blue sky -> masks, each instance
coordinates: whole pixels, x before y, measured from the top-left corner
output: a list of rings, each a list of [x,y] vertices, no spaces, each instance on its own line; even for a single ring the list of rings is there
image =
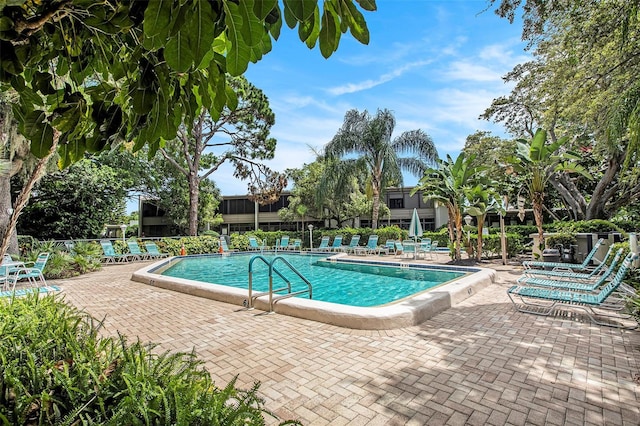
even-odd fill
[[[342,37],[338,51],[328,59],[323,59],[317,47],[310,51],[297,37],[297,32],[284,28],[272,51],[256,64],[250,64],[246,77],[266,94],[276,115],[276,123],[271,133],[278,140],[275,158],[266,163],[275,170],[297,167],[315,160],[311,147],[320,148],[331,140],[343,122],[344,115],[349,109],[367,110],[373,115],[379,108],[393,111],[397,122],[394,137],[407,130],[422,129],[431,136],[441,157],[458,154],[467,136],[478,130],[489,130],[498,135],[504,135],[502,127],[477,119],[495,97],[509,93],[510,89],[500,78],[517,64],[528,60],[520,37],[522,26],[497,17],[492,10],[483,12],[486,1],[377,0],[378,11],[364,14],[370,31],[370,45],[361,45],[347,33]],[[211,176],[225,195],[246,194],[246,183],[235,179],[230,168],[223,167]],[[405,175],[405,185],[415,184],[416,178]]]

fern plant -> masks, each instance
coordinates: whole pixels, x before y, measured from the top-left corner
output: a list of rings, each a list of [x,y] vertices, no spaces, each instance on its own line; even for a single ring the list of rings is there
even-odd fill
[[[138,341],[129,345],[125,336],[99,337],[101,322],[65,303],[60,296],[53,295],[42,297],[32,295],[25,298],[0,299],[0,424],[23,425],[117,425],[154,424],[158,425],[189,424],[246,425],[264,425],[266,416],[276,416],[265,408],[264,401],[258,396],[259,382],[248,390],[237,389],[235,379],[223,388],[216,387],[201,361],[192,353],[154,353],[155,346]],[[294,421],[286,421],[281,424],[298,424]]]

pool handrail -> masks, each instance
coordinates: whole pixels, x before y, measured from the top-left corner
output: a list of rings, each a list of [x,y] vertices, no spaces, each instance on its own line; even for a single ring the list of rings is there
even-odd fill
[[[312,284],[289,262],[283,256],[277,256],[269,262],[263,255],[256,255],[250,259],[248,267],[248,273],[249,277],[248,282],[248,300],[247,309],[250,310],[254,309],[254,302],[257,298],[265,295],[269,295],[269,312],[272,313],[274,304],[273,293],[287,290],[288,294],[280,297],[276,300],[295,296],[300,294],[309,293],[309,299],[312,299]],[[257,293],[254,297],[252,288],[253,262],[258,259],[265,263],[269,269],[269,291]],[[281,273],[274,267],[275,262],[279,260],[284,262],[286,266],[300,278],[304,281],[308,288],[307,290],[296,291],[292,293],[291,288],[291,282]],[[273,275],[274,271],[288,286],[273,290]]]

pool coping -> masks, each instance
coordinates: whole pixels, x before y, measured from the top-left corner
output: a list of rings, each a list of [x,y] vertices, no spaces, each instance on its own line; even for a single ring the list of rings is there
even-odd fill
[[[470,273],[456,280],[390,304],[376,307],[361,307],[342,305],[328,302],[298,298],[279,299],[274,305],[273,310],[277,313],[353,329],[374,330],[394,329],[417,325],[470,297],[487,286],[495,282],[497,274],[495,270],[487,268],[440,265],[404,262],[395,260],[361,259],[346,258],[347,254],[342,253],[329,257],[330,261],[353,263],[373,264],[416,269],[428,269],[451,270]],[[179,278],[165,276],[152,272],[174,262],[182,257],[170,257],[146,266],[132,274],[131,280],[156,287],[241,306],[247,306],[248,290],[216,284],[205,283]],[[267,312],[270,308],[265,300],[258,299],[254,304],[256,309]]]

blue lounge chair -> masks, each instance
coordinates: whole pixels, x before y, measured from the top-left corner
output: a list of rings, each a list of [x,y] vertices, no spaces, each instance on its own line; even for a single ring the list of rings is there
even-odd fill
[[[603,243],[604,239],[600,238],[595,244],[592,249],[581,264],[573,264],[557,262],[529,261],[522,262],[525,269],[536,268],[540,268],[559,269],[568,270],[574,272],[587,270],[592,259],[602,243]]]
[[[164,253],[160,252],[156,244],[152,242],[145,242],[145,247],[149,256],[152,258],[162,258],[167,257],[170,255],[168,253]]]
[[[594,309],[611,310],[619,311],[623,309],[625,304],[625,298],[612,296],[621,284],[631,264],[638,255],[631,253],[624,260],[622,265],[618,270],[612,280],[605,285],[597,292],[588,292],[515,285],[506,291],[515,309],[521,312],[546,316],[552,314],[555,310],[563,308],[576,308],[584,310],[591,321],[597,324],[606,326],[633,329],[638,327],[638,323],[634,320],[632,325],[626,326],[617,323],[599,321],[598,317],[612,317],[612,315],[594,311]],[[519,298],[519,303],[514,299]],[[626,318],[619,315],[618,318]]]
[[[300,251],[302,247],[301,248],[302,241],[299,239],[294,239],[292,243],[287,246],[287,249],[292,250],[296,250]]]
[[[573,279],[559,280],[561,279],[552,279],[537,277],[531,277],[519,278],[517,282],[520,285],[535,286],[551,288],[557,288],[582,291],[593,291],[595,290],[605,283],[612,274],[621,258],[624,249],[619,249],[611,264],[604,274],[598,276],[596,280],[589,281]],[[630,265],[630,260],[627,265],[623,262],[620,268],[624,268],[624,274]]]
[[[527,269],[523,272],[522,276],[517,279],[517,283],[526,283],[527,278],[533,278],[557,280],[562,280],[562,279],[578,281],[592,281],[599,278],[602,273],[605,272],[608,268],[606,263],[613,251],[613,244],[609,249],[603,261],[589,273],[581,273],[562,270]],[[618,254],[614,259],[619,260],[620,254]],[[613,263],[610,267],[614,267]]]
[[[142,252],[137,242],[137,241],[132,240],[128,240],[127,243],[128,248],[130,253],[130,256],[132,260],[148,260],[149,258],[148,254],[146,252]]]
[[[10,278],[13,283],[13,290],[15,287],[17,282],[25,279],[35,286],[37,286],[37,279],[45,286],[47,285],[43,274],[43,272],[49,257],[49,253],[45,252],[39,254],[36,261],[34,262],[27,262],[24,267],[20,267],[10,272]],[[26,266],[30,263],[32,263],[32,266]]]
[[[220,238],[219,243],[219,244],[222,249],[223,254],[224,253],[231,252],[236,252],[239,250],[235,249],[231,249],[229,248],[225,238]]]
[[[278,240],[276,240],[276,247],[275,245],[276,250],[288,250],[289,248],[289,241],[290,237],[287,235],[283,235],[278,242]]]
[[[343,236],[341,235],[336,235],[334,238],[334,240],[330,248],[328,249],[331,251],[336,252],[340,250],[342,246],[342,242]]]
[[[261,245],[260,243],[259,245],[257,238],[253,236],[247,238],[249,238],[249,250],[256,251],[261,251],[267,249],[267,248],[264,244],[264,240]]]
[[[130,256],[127,254],[120,254],[116,253],[114,248],[110,240],[101,240],[100,243],[103,251],[103,255],[101,261],[105,263],[110,263],[127,262],[130,260]]]
[[[388,249],[385,247],[378,247],[378,235],[370,235],[366,245],[362,247],[355,247],[355,254],[361,254],[365,255],[370,254],[379,254],[383,251],[388,253]]]
[[[340,247],[339,251],[342,251],[347,253],[354,252],[358,246],[358,244],[360,239],[360,235],[356,234],[352,236],[349,245],[343,246]]]
[[[330,250],[329,243],[330,237],[327,235],[326,235],[320,240],[320,244],[316,250],[319,251],[328,251]]]

